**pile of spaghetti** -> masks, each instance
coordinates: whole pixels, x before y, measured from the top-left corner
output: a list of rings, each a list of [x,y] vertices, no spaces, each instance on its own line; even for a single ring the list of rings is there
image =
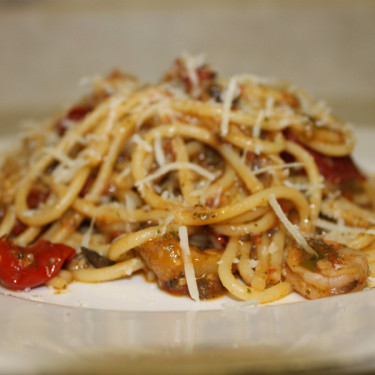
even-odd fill
[[[19,147],[6,153],[1,171],[0,283],[7,288],[22,290],[46,284],[59,289],[66,288],[71,281],[101,282],[130,277],[140,271],[169,293],[190,295],[194,300],[214,298],[227,292],[241,300],[255,299],[262,303],[277,300],[295,291],[308,298],[316,298],[360,290],[367,286],[375,260],[375,184],[357,168],[350,156],[355,144],[351,130],[332,115],[322,103],[312,101],[304,91],[282,82],[244,74],[222,80],[201,57],[181,56],[157,85],[144,85],[131,76],[115,71],[106,78],[94,80],[92,93],[63,113],[44,123],[24,128]]]

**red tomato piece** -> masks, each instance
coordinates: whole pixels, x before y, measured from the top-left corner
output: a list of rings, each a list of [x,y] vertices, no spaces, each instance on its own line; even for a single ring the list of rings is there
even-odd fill
[[[223,248],[221,249],[225,249],[229,241],[229,240],[227,236],[221,234],[214,231],[213,234],[217,242]]]
[[[45,203],[48,198],[50,194],[50,191],[44,191],[41,189],[36,188],[32,188],[27,199],[27,203],[29,208],[33,208],[34,209],[38,207],[39,207],[40,203]]]
[[[285,130],[284,134],[288,140],[295,142],[304,147],[313,157],[322,176],[328,181],[334,184],[342,185],[351,180],[359,180],[364,181],[366,178],[360,171],[353,161],[350,155],[341,157],[335,157],[324,155],[318,152],[313,150],[301,142],[290,130]]]
[[[67,129],[65,122],[67,120],[75,122],[83,120],[86,116],[87,114],[93,110],[93,108],[91,105],[87,104],[88,105],[78,105],[70,109],[65,115],[65,116],[58,121],[55,126],[56,126],[57,131],[60,136],[64,135],[64,134]]]
[[[42,285],[55,276],[59,272],[65,261],[72,258],[76,253],[74,249],[68,246],[61,244],[54,244],[45,240],[38,240],[35,244],[28,247],[21,247],[16,245],[9,238],[3,237],[0,240],[0,284],[8,289],[17,290],[22,290],[35,287]]]
[[[336,157],[332,157],[324,155],[312,150],[308,150],[313,157],[317,165],[320,172],[324,177],[327,180],[334,184],[343,184],[353,179],[356,180],[365,180],[365,177],[361,173],[355,164],[350,156]]]

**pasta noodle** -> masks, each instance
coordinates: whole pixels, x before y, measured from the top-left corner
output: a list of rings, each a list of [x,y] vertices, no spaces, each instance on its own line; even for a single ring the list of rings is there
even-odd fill
[[[20,283],[18,271],[7,281],[5,275],[11,266],[0,259],[0,283],[18,289],[46,284],[57,289],[66,288],[71,281],[102,282],[130,277],[137,272],[143,272],[170,293],[190,295],[194,300],[213,298],[227,292],[241,300],[255,299],[262,303],[275,301],[295,291],[308,298],[316,298],[359,290],[368,285],[368,278],[375,270],[375,184],[357,168],[350,156],[355,142],[350,129],[300,90],[286,83],[245,75],[222,79],[202,59],[185,56],[178,59],[157,85],[144,85],[131,76],[116,71],[94,84],[93,92],[71,108],[36,128],[22,134],[22,146],[8,152],[1,170],[1,192],[0,255],[16,256],[23,273],[32,273],[40,242],[52,248],[58,243],[74,249],[74,254],[63,258],[47,278],[30,285]],[[57,257],[47,256],[49,264]],[[32,260],[26,263],[25,254]]]

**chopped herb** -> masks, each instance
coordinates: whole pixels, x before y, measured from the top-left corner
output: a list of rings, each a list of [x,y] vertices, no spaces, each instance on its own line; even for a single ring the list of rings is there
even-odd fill
[[[247,288],[247,293],[251,294],[249,293],[251,293],[251,289],[249,288]]]
[[[171,235],[176,236],[177,235],[176,232],[172,230],[171,232],[170,230],[170,233]]]
[[[17,258],[20,259],[24,258],[24,253],[20,252],[19,254],[18,252]]]
[[[217,215],[210,213],[200,213],[194,212],[193,215],[193,219],[208,220],[215,217]]]

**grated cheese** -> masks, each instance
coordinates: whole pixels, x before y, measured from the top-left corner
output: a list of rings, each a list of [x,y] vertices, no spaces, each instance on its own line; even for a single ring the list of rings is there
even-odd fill
[[[238,77],[234,76],[230,79],[227,90],[223,93],[224,98],[223,101],[223,106],[222,119],[220,127],[222,136],[226,136],[228,134],[229,128],[229,120],[230,112],[232,105],[232,103],[235,97],[237,88],[237,78]]]
[[[155,98],[150,98],[148,104],[143,106],[145,107],[136,114],[138,114],[139,113],[136,127],[137,131],[145,121],[146,119],[150,117],[154,114],[157,113],[162,116],[168,116],[172,118],[170,119],[174,119],[174,113],[171,107],[170,106],[170,100],[166,99],[163,97],[156,97],[159,101],[155,103],[151,104],[154,99],[155,101]]]
[[[269,118],[273,115],[274,109],[274,97],[270,96],[267,98],[266,105],[265,116]]]
[[[261,126],[260,126],[265,116],[265,112],[264,110],[260,110],[257,117],[255,124],[252,129],[252,134],[254,138],[259,138],[261,130]]]
[[[135,184],[138,188],[151,181],[161,176],[174,170],[184,169],[185,168],[190,169],[196,172],[211,181],[215,180],[216,174],[210,172],[196,164],[188,162],[172,162],[161,167],[153,173],[149,175],[145,178],[139,181]]]
[[[323,219],[317,219],[317,223],[316,223],[319,228],[325,229],[333,231],[338,231],[341,233],[345,232],[348,233],[362,233],[366,234],[375,235],[375,229],[366,229],[357,227],[353,227],[345,226],[342,222],[338,222],[337,224],[331,222]]]
[[[169,216],[165,219],[163,227],[161,231],[161,235],[164,235],[166,232],[168,225],[174,220],[174,216],[172,215]]]
[[[304,191],[308,194],[311,194],[314,190],[318,189],[322,189],[324,188],[324,184],[312,185],[301,183],[293,183],[287,180],[285,180],[284,182],[283,180],[284,185],[295,189],[300,191]]]
[[[131,170],[131,168],[129,167],[124,168],[118,175],[117,177],[120,181],[121,180],[130,174]]]
[[[49,147],[45,147],[43,151],[45,154],[49,155],[54,158],[62,164],[67,165],[65,166],[72,167],[77,162],[71,158],[64,153],[60,150],[56,148]]]
[[[192,299],[198,302],[199,300],[199,293],[195,275],[195,273],[190,251],[188,235],[187,228],[186,226],[180,226],[179,228],[180,246],[182,251],[184,262],[184,267],[186,280],[189,292]]]
[[[81,158],[73,159],[68,156],[59,149],[55,148],[46,147],[43,152],[50,156],[61,163],[53,170],[53,178],[56,183],[66,183],[72,180],[72,178],[77,174],[75,173],[89,162]]]
[[[111,100],[109,104],[109,113],[107,123],[107,131],[110,131],[113,127],[115,124],[117,108],[123,103],[125,102],[126,98],[124,97],[119,97],[121,98],[116,98]]]
[[[273,241],[267,249],[267,253],[269,254],[273,254],[278,251],[278,247],[277,246]]]
[[[133,196],[127,192],[125,195],[125,205],[126,209],[132,211],[130,210],[135,210],[137,207],[137,203]]]
[[[264,149],[264,147],[260,144],[256,144],[254,148],[254,151],[256,155],[260,155],[260,154]]]
[[[139,134],[134,134],[131,139],[131,141],[141,147],[146,151],[148,152],[152,152],[153,151],[153,147],[147,142],[143,139],[142,138]]]
[[[291,223],[282,210],[273,193],[269,197],[269,203],[273,209],[275,213],[282,223],[292,236],[303,249],[307,252],[313,255],[316,255],[316,252],[308,244],[303,234],[299,230],[296,226]]]
[[[85,233],[82,239],[81,244],[82,247],[89,247],[89,245],[93,231],[94,226],[95,222],[95,216],[90,222],[90,224],[88,229]]]
[[[187,73],[190,81],[192,85],[192,90],[191,94],[193,98],[197,97],[199,94],[199,78],[197,73],[197,69],[204,65],[205,61],[205,55],[201,54],[197,56],[192,56],[186,53],[183,53],[180,57],[181,60],[184,64],[187,70]]]
[[[63,128],[65,128],[67,132],[68,131],[77,126],[77,122],[69,119],[67,118],[63,118],[62,123]]]
[[[162,146],[162,142],[161,137],[159,133],[156,133],[155,141],[154,142],[154,146],[155,158],[160,167],[161,166],[165,165],[165,157]]]
[[[241,157],[241,162],[244,163],[246,162],[248,151],[248,149],[244,149],[244,151]]]
[[[300,162],[291,162],[293,163],[288,163],[284,164],[274,165],[266,167],[254,171],[252,172],[256,175],[271,171],[279,169],[292,168],[300,168],[304,166],[304,164]]]

